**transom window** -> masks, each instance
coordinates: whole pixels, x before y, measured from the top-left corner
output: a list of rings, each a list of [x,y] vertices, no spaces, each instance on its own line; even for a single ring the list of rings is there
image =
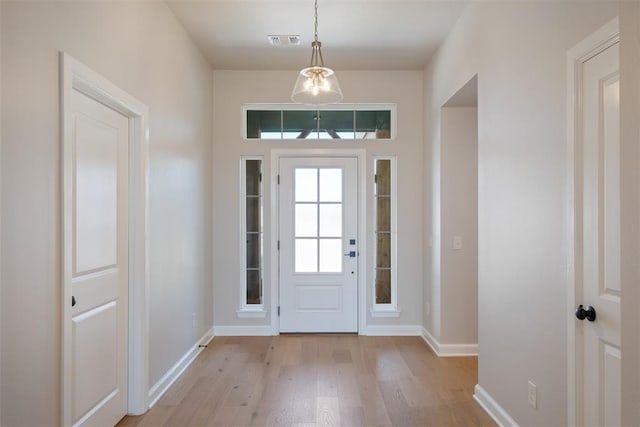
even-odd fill
[[[278,140],[295,140],[299,139],[314,140],[339,140],[392,139],[395,133],[395,105],[389,104],[376,106],[348,108],[344,106],[340,106],[335,109],[314,109],[271,107],[260,105],[243,107],[245,139]]]

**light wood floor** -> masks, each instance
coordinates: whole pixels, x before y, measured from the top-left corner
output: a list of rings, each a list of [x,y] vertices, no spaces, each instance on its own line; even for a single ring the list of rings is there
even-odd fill
[[[273,337],[216,337],[152,409],[142,416],[124,418],[118,425],[124,427],[141,426],[291,426],[295,425],[324,426],[431,426],[495,426],[492,420],[472,399],[473,388],[477,381],[477,358],[437,358],[421,337],[368,337],[353,335],[281,335]]]

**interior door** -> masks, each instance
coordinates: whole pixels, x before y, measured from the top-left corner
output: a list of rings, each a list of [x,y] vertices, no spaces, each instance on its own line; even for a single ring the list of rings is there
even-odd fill
[[[74,89],[71,100],[73,123],[73,167],[72,272],[71,284],[73,299],[67,303],[72,305],[71,320],[72,389],[71,393],[72,407],[71,412],[73,425],[114,425],[126,414],[127,396],[127,323],[128,297],[128,157],[129,123],[126,117]]]
[[[358,214],[357,193],[357,158],[281,158],[279,164],[279,234],[280,250],[279,254],[280,272],[279,280],[280,332],[357,332],[358,304],[358,248],[357,225]]]
[[[582,250],[576,254],[580,265],[578,271],[578,291],[582,293],[582,306],[576,309],[577,322],[578,356],[583,359],[582,369],[583,385],[582,393],[583,421],[585,425],[621,425],[621,321],[620,314],[621,292],[621,255],[620,238],[622,230],[620,211],[620,125],[619,102],[619,44],[616,43],[584,63],[582,86],[583,102],[582,139],[582,219],[581,230],[576,230],[582,241]]]

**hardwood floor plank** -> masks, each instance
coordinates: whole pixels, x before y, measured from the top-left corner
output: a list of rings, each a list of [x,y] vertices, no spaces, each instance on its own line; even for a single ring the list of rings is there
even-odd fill
[[[180,426],[380,426],[494,426],[493,420],[472,400],[473,387],[477,382],[477,359],[472,357],[438,358],[419,337],[372,337],[352,335],[313,335],[293,334],[268,337],[216,337],[151,410],[142,416],[126,417],[119,423],[120,427]]]

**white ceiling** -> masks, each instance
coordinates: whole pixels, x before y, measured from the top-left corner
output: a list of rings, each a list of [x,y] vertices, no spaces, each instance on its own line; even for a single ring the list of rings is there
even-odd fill
[[[337,70],[421,70],[467,5],[470,0],[319,0],[319,39],[322,43],[325,64]],[[313,0],[166,0],[169,6],[204,54],[214,69],[279,70],[300,68],[309,62],[311,51],[310,44],[313,39]],[[299,46],[271,46],[266,37],[271,34],[300,34],[302,42]]]

